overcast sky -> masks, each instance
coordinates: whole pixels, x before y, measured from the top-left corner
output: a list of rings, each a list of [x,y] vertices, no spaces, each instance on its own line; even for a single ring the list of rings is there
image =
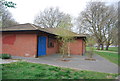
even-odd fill
[[[16,7],[17,8],[9,8],[9,10],[12,14],[15,20],[21,24],[24,23],[33,23],[34,18],[39,12],[44,10],[45,8],[54,7],[59,7],[61,12],[67,13],[73,16],[73,17],[77,17],[79,13],[83,10],[84,10],[85,7],[87,2],[92,1],[94,0],[8,0],[6,1],[11,1],[17,4]],[[101,0],[99,1],[104,1],[112,3],[114,2],[118,2],[120,0]],[[97,1],[99,0],[95,0]]]

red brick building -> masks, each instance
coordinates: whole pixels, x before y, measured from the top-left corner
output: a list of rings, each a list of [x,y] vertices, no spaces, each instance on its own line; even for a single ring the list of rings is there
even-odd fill
[[[41,28],[35,25],[27,23],[28,24],[21,24],[11,27],[6,27],[2,29],[1,28],[2,36],[0,36],[0,40],[2,40],[2,46],[0,46],[0,54],[10,54],[14,56],[31,57],[36,57],[46,55],[54,54],[59,53],[59,43],[56,37],[56,36],[60,35],[56,32],[60,31],[64,31],[62,30],[64,29],[56,28]],[[75,37],[75,41],[71,42],[70,45],[70,52],[71,54],[82,55],[85,53],[85,40],[86,36],[85,35],[81,35],[71,32],[67,30],[64,30],[67,33],[69,33]]]

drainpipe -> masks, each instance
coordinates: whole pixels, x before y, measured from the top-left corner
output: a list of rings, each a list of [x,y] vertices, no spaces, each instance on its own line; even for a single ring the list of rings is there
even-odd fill
[[[84,51],[83,46],[83,38],[82,41],[82,57],[83,55],[83,49]]]
[[[37,45],[36,50],[36,57],[34,58],[38,58],[38,44],[39,40],[38,39],[39,35],[38,31],[39,32],[38,30],[36,34],[37,36],[37,42],[36,40],[37,44],[36,47]]]

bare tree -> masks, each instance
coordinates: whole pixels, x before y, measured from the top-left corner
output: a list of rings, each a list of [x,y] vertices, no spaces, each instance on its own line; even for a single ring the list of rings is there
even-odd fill
[[[79,17],[78,18],[78,22],[80,22],[81,26],[80,24],[79,28],[83,28],[82,27],[86,30],[90,32],[89,33],[94,35],[96,39],[98,46],[97,50],[98,49],[99,50],[101,46],[101,50],[105,49],[104,48],[104,44],[106,41],[107,40],[106,35],[108,35],[109,29],[107,26],[110,21],[111,17],[114,17],[110,14],[112,14],[110,11],[110,7],[105,4],[107,3],[101,2],[89,2],[86,8],[83,12],[81,12]],[[79,19],[80,18],[82,19]]]
[[[72,26],[71,19],[70,15],[68,14],[66,14],[62,12],[60,12],[59,8],[51,8],[53,7],[46,9],[42,12],[41,12],[35,17],[34,24],[39,25],[37,26],[49,28],[52,27],[50,28],[61,27],[66,27],[70,28]]]
[[[18,24],[13,18],[11,13],[7,10],[8,11],[3,12],[2,19],[2,27],[8,27]]]
[[[81,34],[86,34],[87,32],[87,27],[84,23],[83,25],[84,21],[84,17],[83,19],[81,12],[78,17],[78,18],[75,19],[75,23],[77,27],[78,33]]]
[[[3,7],[2,2],[0,2],[0,27],[2,27],[2,16],[4,8],[4,5]]]
[[[18,24],[13,18],[12,15],[8,10],[8,9],[1,4],[0,5],[0,15],[1,27],[7,27],[12,26]]]
[[[118,41],[118,27],[115,28],[111,31],[113,32],[112,35],[112,39],[113,43],[112,44],[116,46],[118,46],[119,42]]]
[[[117,35],[118,31],[117,30],[118,18],[118,14],[117,9],[114,5],[110,5],[109,8],[108,12],[109,16],[107,21],[109,22],[106,22],[105,29],[106,27],[105,40],[106,38],[105,44],[106,42],[106,50],[108,50],[109,46],[110,45],[116,42],[118,37]]]

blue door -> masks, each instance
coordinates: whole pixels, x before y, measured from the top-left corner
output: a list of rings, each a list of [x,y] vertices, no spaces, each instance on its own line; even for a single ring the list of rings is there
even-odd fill
[[[46,37],[45,36],[41,36],[39,37],[38,38],[38,56],[41,56],[46,55]]]

